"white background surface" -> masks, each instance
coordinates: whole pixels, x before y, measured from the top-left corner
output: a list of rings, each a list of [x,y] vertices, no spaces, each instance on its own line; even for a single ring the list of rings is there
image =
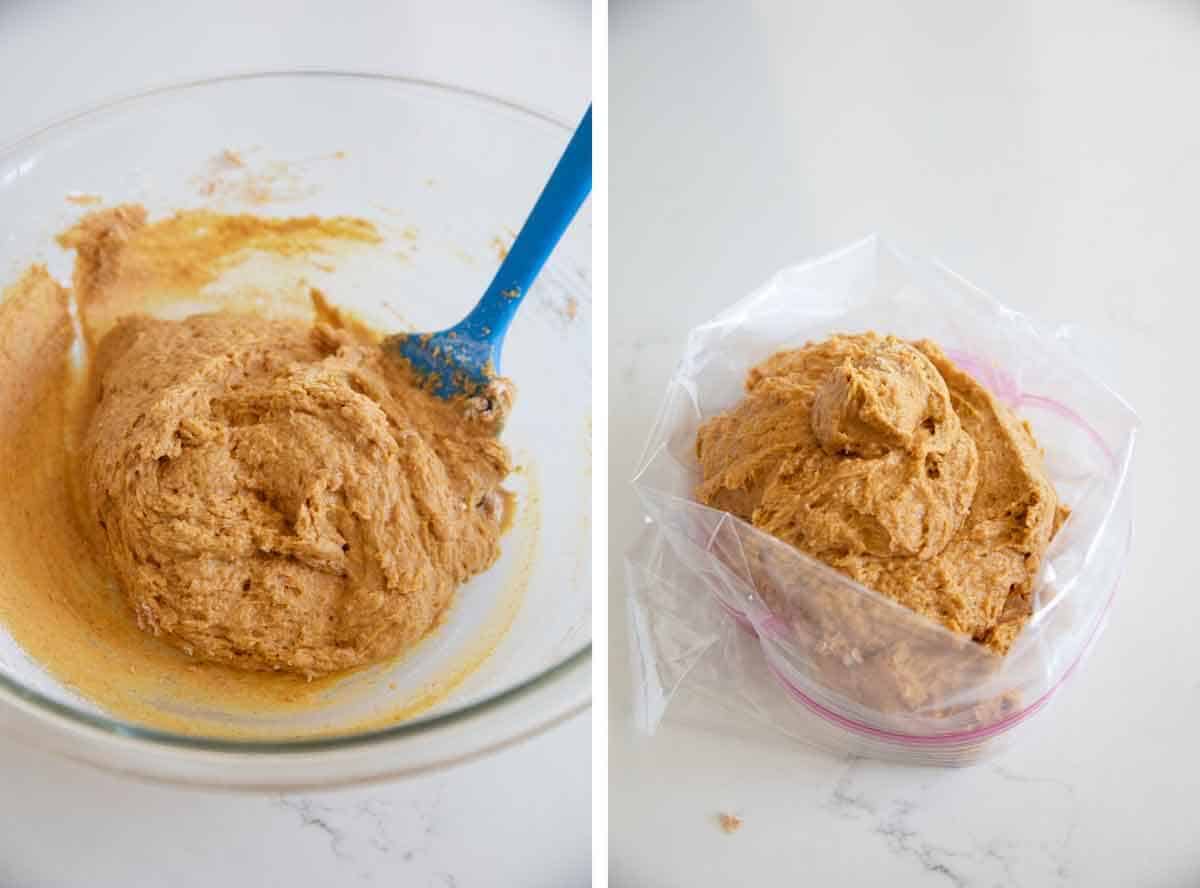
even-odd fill
[[[611,559],[610,875],[617,886],[839,885],[938,886],[1200,886],[1200,837],[1195,800],[1200,784],[1200,659],[1194,505],[1200,497],[1195,386],[1200,176],[1200,4],[1191,1],[958,3],[954,2],[615,2],[611,10]],[[638,529],[638,510],[627,484],[686,333],[781,268],[877,230],[919,254],[934,255],[1011,305],[1050,321],[1081,323],[1098,334],[1101,373],[1141,414],[1135,551],[1105,635],[1089,661],[1017,748],[993,763],[950,773],[853,762],[799,748],[751,726],[668,726],[652,741],[632,735],[620,555]],[[725,836],[715,824],[719,810],[744,816],[741,831]]]
[[[308,795],[243,796],[152,787],[108,776],[0,739],[0,887],[25,886],[397,885],[439,888],[584,885],[590,882],[590,717],[579,717],[515,749],[434,776],[372,788]],[[457,2],[310,4],[208,0],[204,3],[43,3],[0,0],[0,145],[51,119],[109,97],[162,83],[237,70],[314,66],[392,72],[453,82],[517,100],[569,120],[579,116],[590,95],[590,10],[582,0],[529,0],[502,4]]]

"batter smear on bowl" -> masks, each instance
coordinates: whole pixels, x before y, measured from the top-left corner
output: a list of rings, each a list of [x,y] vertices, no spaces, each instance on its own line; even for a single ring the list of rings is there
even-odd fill
[[[705,504],[729,512],[835,568],[864,585],[1002,655],[1007,652],[1032,613],[1032,586],[1046,548],[1067,514],[1047,476],[1032,429],[947,358],[935,343],[868,334],[842,335],[773,355],[748,373],[745,398],[731,410],[702,424],[695,443],[703,477],[696,496]],[[770,606],[781,590],[761,589]]]

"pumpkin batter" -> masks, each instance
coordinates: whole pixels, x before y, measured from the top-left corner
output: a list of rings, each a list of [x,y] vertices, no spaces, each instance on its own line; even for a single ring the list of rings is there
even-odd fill
[[[423,637],[446,608],[456,587],[497,560],[504,507],[497,487],[510,470],[508,454],[496,437],[508,400],[508,386],[492,383],[504,396],[480,411],[471,401],[446,402],[417,387],[406,368],[377,345],[331,326],[221,312],[172,322],[137,316],[120,320],[99,345],[93,369],[99,383],[98,402],[81,449],[89,506],[101,546],[143,629],[162,636],[194,657],[259,670],[288,670],[315,676],[386,658]]]
[[[0,470],[6,485],[0,516],[0,630],[84,706],[98,707],[131,723],[182,733],[256,740],[340,734],[389,726],[429,709],[474,671],[505,634],[519,606],[536,554],[538,499],[535,467],[522,467],[520,510],[491,477],[506,472],[508,456],[495,440],[512,392],[498,380],[489,401],[444,405],[411,385],[404,369],[383,361],[374,333],[330,308],[306,280],[315,269],[327,271],[383,240],[369,221],[350,217],[265,218],[188,210],[150,222],[143,207],[127,205],[89,213],[59,240],[77,253],[70,289],[63,287],[39,264],[0,295]],[[378,614],[354,639],[348,618],[314,588],[266,614],[295,621],[297,657],[270,648],[285,635],[265,625],[244,635],[246,607],[264,607],[272,578],[287,580],[266,549],[246,557],[247,575],[266,582],[253,605],[239,584],[228,590],[233,603],[203,599],[215,586],[138,593],[113,566],[181,552],[203,583],[219,559],[201,567],[196,540],[224,521],[213,550],[237,559],[246,534],[280,550],[295,546],[302,574],[328,554],[327,584],[346,583],[348,599]],[[447,666],[418,687],[396,691],[382,707],[371,703],[391,664],[313,676],[339,663],[384,658],[390,643],[403,648],[446,615],[446,591],[437,578],[482,569],[496,538],[513,516],[523,539],[484,624]],[[448,481],[445,499],[422,495],[419,481],[390,496],[369,490],[370,504],[438,508],[486,489],[474,514],[374,531],[369,516],[348,512],[349,489],[392,479],[392,457],[401,465],[426,464],[432,478]],[[302,463],[292,479],[267,454],[269,434],[319,417],[330,421],[334,468],[323,487],[299,474],[319,458],[281,439],[278,454]],[[182,469],[219,468],[221,438],[244,438],[236,453],[272,476],[244,491],[208,486]],[[411,531],[426,548],[400,551],[402,586],[388,585],[390,566],[370,554]],[[100,454],[101,422],[117,422],[123,408],[145,417],[107,453]],[[347,411],[284,411],[275,396],[346,401]],[[288,496],[319,491],[305,526],[290,527]],[[350,458],[347,434],[388,458],[368,467]],[[296,390],[272,390],[265,367],[297,382]],[[169,457],[140,462],[134,438]],[[203,312],[207,317],[168,322],[130,316],[140,311],[175,318]],[[111,473],[117,454],[140,480]],[[162,636],[138,628],[137,601],[145,603],[144,627],[159,626]],[[187,508],[204,503],[216,511],[187,519]],[[479,534],[454,540],[437,534],[465,529]],[[328,625],[300,616],[307,603]],[[177,410],[179,437],[168,431],[171,411]],[[156,398],[148,389],[161,384],[176,387]],[[368,584],[349,590],[351,578],[362,576]],[[432,582],[417,592],[421,571]],[[143,436],[157,422],[161,437]]]
[[[703,503],[730,512],[833,567],[862,584],[1003,655],[1032,613],[1031,589],[1046,547],[1066,515],[1046,474],[1032,431],[929,341],[911,343],[870,333],[838,336],[794,350],[777,353],[749,372],[743,402],[700,426],[696,443],[703,479],[696,494]],[[769,605],[786,611],[784,592],[768,585],[762,591]]]

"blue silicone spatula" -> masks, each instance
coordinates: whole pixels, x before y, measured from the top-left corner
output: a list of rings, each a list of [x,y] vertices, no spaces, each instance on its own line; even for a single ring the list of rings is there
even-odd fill
[[[430,390],[444,398],[474,393],[500,372],[502,343],[513,319],[535,279],[590,191],[592,174],[591,113],[590,105],[550,178],[486,291],[471,312],[455,326],[433,333],[404,333],[387,338],[384,346],[395,349],[410,362],[416,372],[428,378]]]

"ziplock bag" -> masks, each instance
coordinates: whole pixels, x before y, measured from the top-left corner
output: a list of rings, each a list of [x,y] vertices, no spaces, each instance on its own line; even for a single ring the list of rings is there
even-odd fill
[[[1011,731],[1043,707],[1078,666],[1103,628],[1132,540],[1132,458],[1138,422],[1131,408],[1073,359],[1068,329],[1047,333],[938,264],[911,259],[876,236],[827,256],[780,272],[763,287],[691,333],[633,482],[644,507],[645,529],[626,559],[637,722],[652,734],[680,688],[708,697],[808,743],[839,751],[915,763],[961,765],[998,750]],[[1033,427],[1051,482],[1072,513],[1050,544],[1033,588],[1033,615],[1004,657],[882,596],[740,519],[692,500],[701,476],[694,449],[698,426],[740,401],[747,370],[773,353],[843,333],[872,331],[939,342],[948,356]]]

